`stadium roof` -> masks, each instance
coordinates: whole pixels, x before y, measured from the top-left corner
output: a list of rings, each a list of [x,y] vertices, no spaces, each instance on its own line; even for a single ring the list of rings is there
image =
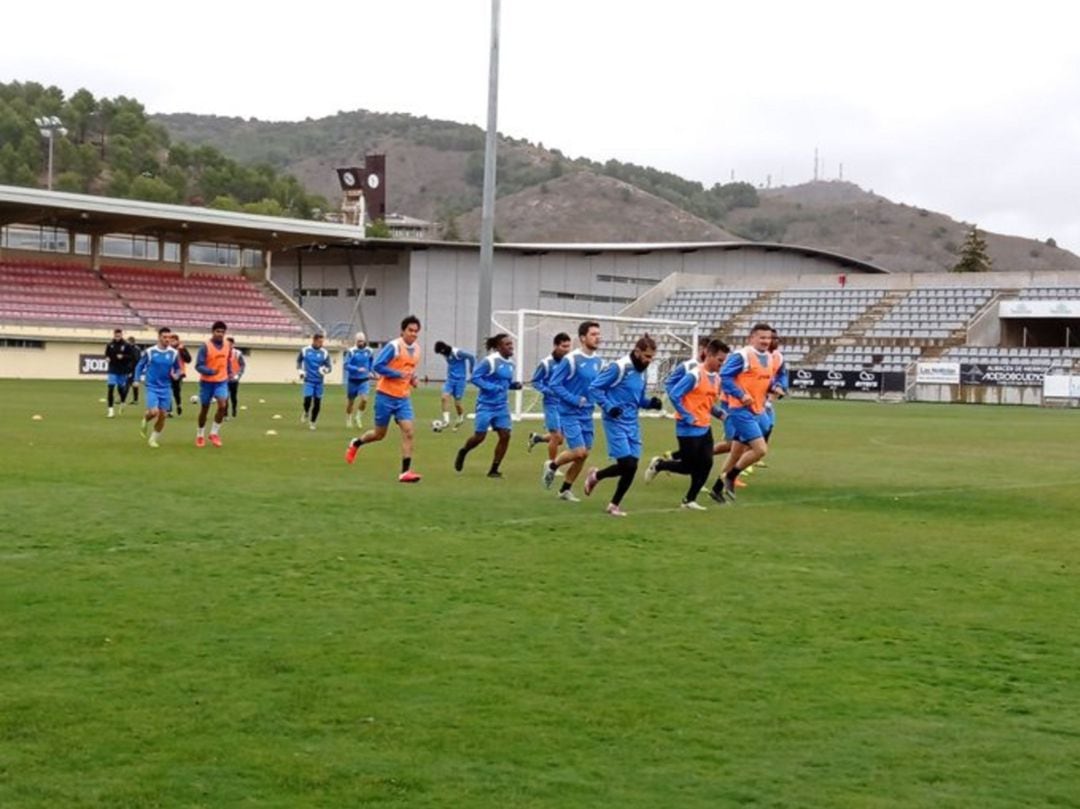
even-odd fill
[[[367,240],[358,227],[344,224],[233,212],[213,209],[0,185],[0,225],[23,224],[63,228],[82,233],[142,234],[176,242],[219,242],[271,250],[281,250],[312,245],[376,249],[390,247],[421,250],[437,247],[477,250],[476,243],[399,238]],[[538,255],[561,252],[586,254],[627,253],[642,255],[657,252],[693,253],[704,250],[784,252],[825,259],[845,268],[872,273],[889,273],[884,267],[837,253],[806,246],[742,241],[718,242],[588,243],[496,243],[495,250]]]
[[[347,244],[362,240],[364,234],[354,226],[317,221],[240,213],[200,207],[175,205],[0,185],[0,225],[27,224],[63,228],[82,233],[111,233],[142,234],[179,242],[224,242],[267,249],[280,249],[316,243]]]

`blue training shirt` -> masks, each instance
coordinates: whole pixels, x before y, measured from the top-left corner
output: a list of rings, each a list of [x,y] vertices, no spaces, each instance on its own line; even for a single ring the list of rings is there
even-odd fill
[[[371,375],[374,359],[374,352],[368,347],[359,348],[354,346],[345,352],[344,363],[344,368],[347,379],[352,382],[360,382],[367,381]]]
[[[463,381],[469,379],[469,369],[475,369],[477,363],[477,359],[475,355],[460,348],[451,348],[449,356],[445,357],[447,364],[447,381]]]
[[[605,419],[622,424],[637,424],[639,408],[647,406],[651,398],[646,396],[646,377],[634,367],[633,359],[629,355],[606,365],[590,386],[592,398],[600,405]],[[614,407],[622,409],[619,417],[613,419],[606,414]]]
[[[584,353],[581,349],[575,349],[553,368],[547,385],[558,401],[560,413],[567,416],[590,416],[594,402],[590,388],[592,381],[599,375],[604,363],[601,357]]]
[[[179,378],[181,371],[179,352],[176,348],[169,346],[164,348],[154,345],[144,351],[136,367],[134,374],[135,380],[141,380],[145,374],[146,386],[151,387],[169,387],[173,378]]]
[[[300,350],[297,357],[297,368],[304,371],[305,380],[313,382],[321,379],[320,369],[325,367],[328,371],[333,368],[329,352],[326,348],[319,348],[309,345]]]
[[[514,378],[515,365],[512,360],[503,357],[496,352],[486,357],[476,365],[470,381],[479,388],[476,409],[501,410],[508,408],[508,389]]]
[[[551,391],[549,384],[552,372],[555,366],[559,364],[563,359],[557,360],[552,355],[548,355],[539,362],[535,370],[530,384],[537,392],[541,393],[545,407],[557,406],[558,397]]]

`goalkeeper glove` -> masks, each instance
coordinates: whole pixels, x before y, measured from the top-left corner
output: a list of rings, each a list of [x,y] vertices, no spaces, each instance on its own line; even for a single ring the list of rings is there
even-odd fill
[[[617,419],[621,417],[623,411],[620,406],[612,407],[605,412],[607,416],[612,419]]]
[[[516,391],[523,389],[523,384],[518,381],[512,381],[509,386],[509,390]]]
[[[305,371],[303,370],[299,370],[298,372],[298,376],[301,381],[305,380]]]
[[[659,397],[651,397],[647,405],[647,409],[652,410],[661,410],[663,406],[662,401]]]

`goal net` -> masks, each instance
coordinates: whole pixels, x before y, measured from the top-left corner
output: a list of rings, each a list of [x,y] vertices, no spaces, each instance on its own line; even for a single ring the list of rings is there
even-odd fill
[[[516,379],[524,383],[524,389],[516,392],[512,403],[514,419],[540,419],[543,413],[542,396],[528,384],[541,359],[551,353],[554,336],[562,331],[570,335],[573,347],[578,347],[578,326],[585,321],[594,321],[600,324],[601,342],[597,353],[606,361],[612,361],[628,354],[642,334],[648,333],[657,342],[657,353],[647,372],[648,388],[657,391],[672,368],[678,363],[694,355],[700,329],[698,323],[689,321],[599,315],[583,313],[523,309],[519,310],[497,310],[491,315],[494,332],[506,332],[513,337],[515,344]]]

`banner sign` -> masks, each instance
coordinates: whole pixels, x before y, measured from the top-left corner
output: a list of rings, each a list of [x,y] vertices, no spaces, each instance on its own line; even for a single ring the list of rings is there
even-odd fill
[[[1076,399],[1080,398],[1080,376],[1054,374],[1045,376],[1043,384],[1043,396],[1049,398],[1063,398]]]
[[[105,375],[108,371],[108,360],[104,355],[80,354],[79,359],[78,373],[81,375]]]
[[[962,364],[960,374],[962,383],[966,385],[999,386],[1041,386],[1050,366],[1044,365]]]
[[[904,374],[900,372],[860,371],[846,371],[811,369],[800,369],[791,372],[789,376],[789,389],[794,390],[824,390],[867,393],[878,393],[904,390]]]
[[[961,365],[955,362],[917,362],[916,367],[916,384],[960,384]]]
[[[1080,318],[1080,300],[1047,300],[1017,300],[1001,301],[999,305],[999,318]]]

